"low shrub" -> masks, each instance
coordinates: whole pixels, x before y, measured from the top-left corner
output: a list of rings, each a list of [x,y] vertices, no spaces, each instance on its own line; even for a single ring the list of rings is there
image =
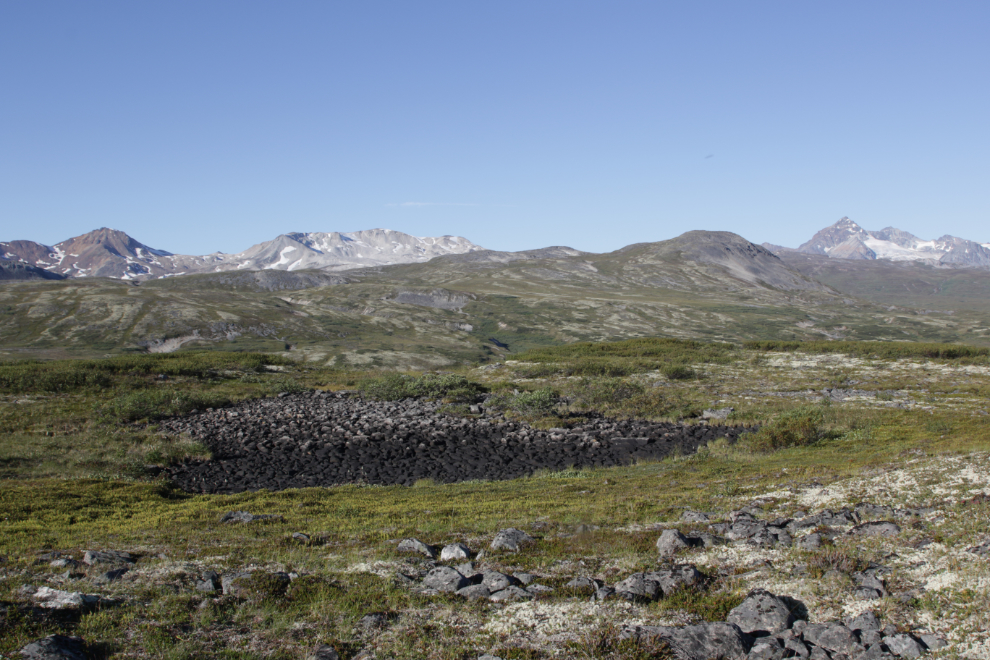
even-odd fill
[[[689,367],[685,365],[671,364],[673,365],[664,365],[660,370],[665,377],[671,380],[685,380],[697,377],[696,373]]]
[[[495,394],[487,400],[486,407],[497,410],[507,411],[526,416],[544,416],[553,413],[560,401],[558,392],[552,388],[546,387],[530,391],[515,391],[511,393],[506,392]]]
[[[742,346],[747,349],[761,351],[818,353],[840,353],[852,356],[885,359],[911,358],[948,359],[977,358],[990,356],[990,348],[971,346],[959,344],[869,341],[747,341]]]
[[[359,383],[358,388],[365,396],[380,400],[392,401],[406,398],[421,397],[432,399],[441,399],[450,403],[472,401],[484,390],[480,385],[470,382],[463,376],[455,374],[440,374],[428,373],[418,377],[394,373],[389,373],[368,378]]]
[[[98,419],[104,423],[111,422],[123,423],[142,420],[153,421],[167,417],[187,413],[195,409],[223,407],[231,403],[230,398],[224,394],[213,392],[194,392],[184,391],[173,388],[162,388],[125,392],[118,394],[107,401],[97,404],[95,411]]]
[[[780,414],[754,434],[749,435],[746,441],[748,446],[755,451],[765,453],[791,447],[811,445],[823,438],[825,431],[826,406],[820,405],[807,405]]]

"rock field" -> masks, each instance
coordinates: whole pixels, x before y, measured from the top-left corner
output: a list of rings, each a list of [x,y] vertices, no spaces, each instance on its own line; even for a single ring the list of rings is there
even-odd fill
[[[411,399],[395,402],[367,401],[347,394],[317,391],[241,403],[233,407],[202,412],[162,422],[163,432],[186,433],[207,445],[213,453],[213,460],[184,463],[167,469],[167,475],[187,492],[232,493],[265,488],[272,490],[328,486],[349,483],[412,485],[416,480],[428,478],[443,483],[471,480],[501,480],[527,476],[539,470],[626,465],[638,459],[658,459],[677,453],[687,454],[719,436],[734,441],[745,428],[704,424],[655,423],[639,420],[591,419],[572,428],[545,431],[495,416],[464,418],[441,413],[441,403]]]
[[[468,600],[486,599],[507,612],[529,602],[564,608],[580,601],[601,609],[617,602],[636,609],[689,592],[705,595],[718,580],[734,573],[683,561],[700,561],[691,549],[732,546],[738,548],[815,548],[832,539],[895,539],[903,532],[898,522],[933,513],[930,509],[898,509],[864,502],[856,507],[820,511],[797,518],[769,518],[755,505],[719,516],[688,510],[682,517],[682,524],[664,529],[656,543],[658,558],[656,569],[625,575],[611,583],[580,569],[580,562],[557,562],[556,568],[536,573],[500,570],[500,558],[528,552],[543,539],[516,528],[500,529],[480,552],[459,541],[437,548],[414,537],[395,541],[394,557],[411,557],[377,573],[383,579],[429,598],[458,597]],[[843,617],[823,620],[809,603],[756,586],[722,620],[659,625],[636,618],[636,610],[625,610],[626,621],[617,626],[619,639],[663,641],[678,660],[736,659],[741,660],[877,660],[912,659],[950,646],[943,635],[915,626],[884,621],[879,608],[861,607]],[[77,560],[68,553],[51,551],[38,555],[32,565],[68,570],[61,577],[46,579],[43,573],[34,573],[20,594],[37,608],[80,613],[102,607],[126,607],[128,598],[108,599],[100,595],[36,585],[40,582],[86,584],[101,590],[117,580],[134,587],[164,579],[175,593],[189,592],[202,595],[205,608],[211,601],[233,603],[290,597],[295,590],[325,578],[259,566],[196,568],[188,562],[183,570],[140,568],[159,559],[115,550],[89,550]],[[29,644],[20,651],[23,658],[45,660],[89,658],[86,639],[52,634]],[[872,563],[851,572],[850,588],[858,602],[876,602],[899,595],[887,592],[888,567]],[[387,635],[390,628],[402,633],[399,613],[369,613],[356,624],[370,645],[352,657],[368,660],[393,656],[377,654],[370,640]],[[221,524],[243,525],[284,520],[279,516],[234,511],[222,516]],[[332,646],[320,645],[305,656],[310,660],[342,657]],[[308,535],[297,533],[292,536],[299,544],[312,545]],[[500,659],[496,653],[478,654],[479,660]],[[539,626],[528,624],[529,635]],[[557,588],[543,584],[554,579]]]

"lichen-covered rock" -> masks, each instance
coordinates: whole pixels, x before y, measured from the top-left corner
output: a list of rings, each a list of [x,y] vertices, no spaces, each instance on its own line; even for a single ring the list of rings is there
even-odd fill
[[[658,637],[667,642],[679,660],[709,660],[713,658],[722,658],[729,660],[745,658],[752,642],[751,638],[736,625],[724,622],[717,622],[683,627],[647,626],[637,627],[627,632],[624,636],[651,637]]]
[[[661,558],[669,558],[684,550],[692,546],[687,538],[677,529],[667,529],[662,532],[656,543]]]
[[[657,581],[650,579],[645,573],[636,573],[614,585],[615,593],[617,597],[633,602],[643,603],[657,600],[662,594],[662,590],[660,585]]]
[[[833,652],[851,655],[856,651],[862,651],[862,648],[852,631],[844,625],[837,623],[814,623],[808,625],[803,632],[803,637],[806,642]]]
[[[849,530],[849,534],[853,536],[870,537],[894,537],[901,533],[901,528],[895,523],[888,521],[874,521],[865,523],[856,526]]]
[[[402,553],[411,553],[420,554],[430,559],[436,559],[437,556],[435,548],[415,538],[408,538],[402,540],[397,546],[396,551]]]
[[[749,593],[742,603],[730,611],[727,617],[728,622],[737,625],[744,633],[756,633],[765,635],[777,633],[790,627],[795,618],[791,608],[784,600],[763,589],[755,589]]]
[[[440,561],[453,561],[457,560],[470,559],[472,552],[466,545],[459,543],[445,545],[440,554]]]
[[[917,658],[924,654],[925,650],[919,642],[911,636],[906,634],[899,634],[890,636],[884,638],[884,643],[890,650],[895,655],[902,658]]]
[[[492,593],[489,599],[496,602],[503,602],[523,600],[528,600],[533,598],[533,594],[517,586],[510,586],[503,589]]]
[[[423,587],[441,592],[446,592],[453,593],[469,585],[468,580],[459,572],[455,569],[447,566],[438,566],[430,571],[423,580]]]
[[[507,528],[499,531],[495,536],[489,547],[494,550],[503,550],[517,552],[524,546],[530,544],[535,543],[535,539],[524,531],[513,528]]]

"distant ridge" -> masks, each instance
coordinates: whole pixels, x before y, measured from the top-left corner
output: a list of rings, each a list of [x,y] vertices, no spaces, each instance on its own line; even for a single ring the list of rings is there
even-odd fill
[[[823,255],[831,258],[863,260],[921,261],[934,266],[949,267],[966,267],[990,269],[990,243],[983,244],[949,235],[945,235],[935,240],[923,240],[907,232],[891,227],[876,231],[867,231],[846,216],[837,222],[817,232],[811,239],[794,250],[764,242],[763,247],[777,254],[792,252]]]
[[[352,232],[285,233],[272,240],[255,245],[241,253],[230,255],[219,252],[202,256],[180,255],[147,246],[119,230],[102,228],[50,246],[26,240],[0,242],[0,258],[30,266],[66,277],[106,277],[128,280],[144,280],[196,273],[248,270],[294,270],[311,269],[336,271],[363,267],[422,262],[438,256],[468,253],[484,249],[463,238],[455,236],[418,237],[387,229],[375,229]]]

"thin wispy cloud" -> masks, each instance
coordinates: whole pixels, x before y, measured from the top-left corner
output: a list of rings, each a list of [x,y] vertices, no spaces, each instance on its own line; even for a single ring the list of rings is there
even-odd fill
[[[474,203],[462,203],[440,202],[404,202],[400,203],[394,203],[386,204],[386,206],[393,207],[430,207],[434,206],[459,207],[475,207],[480,206],[480,204]]]

